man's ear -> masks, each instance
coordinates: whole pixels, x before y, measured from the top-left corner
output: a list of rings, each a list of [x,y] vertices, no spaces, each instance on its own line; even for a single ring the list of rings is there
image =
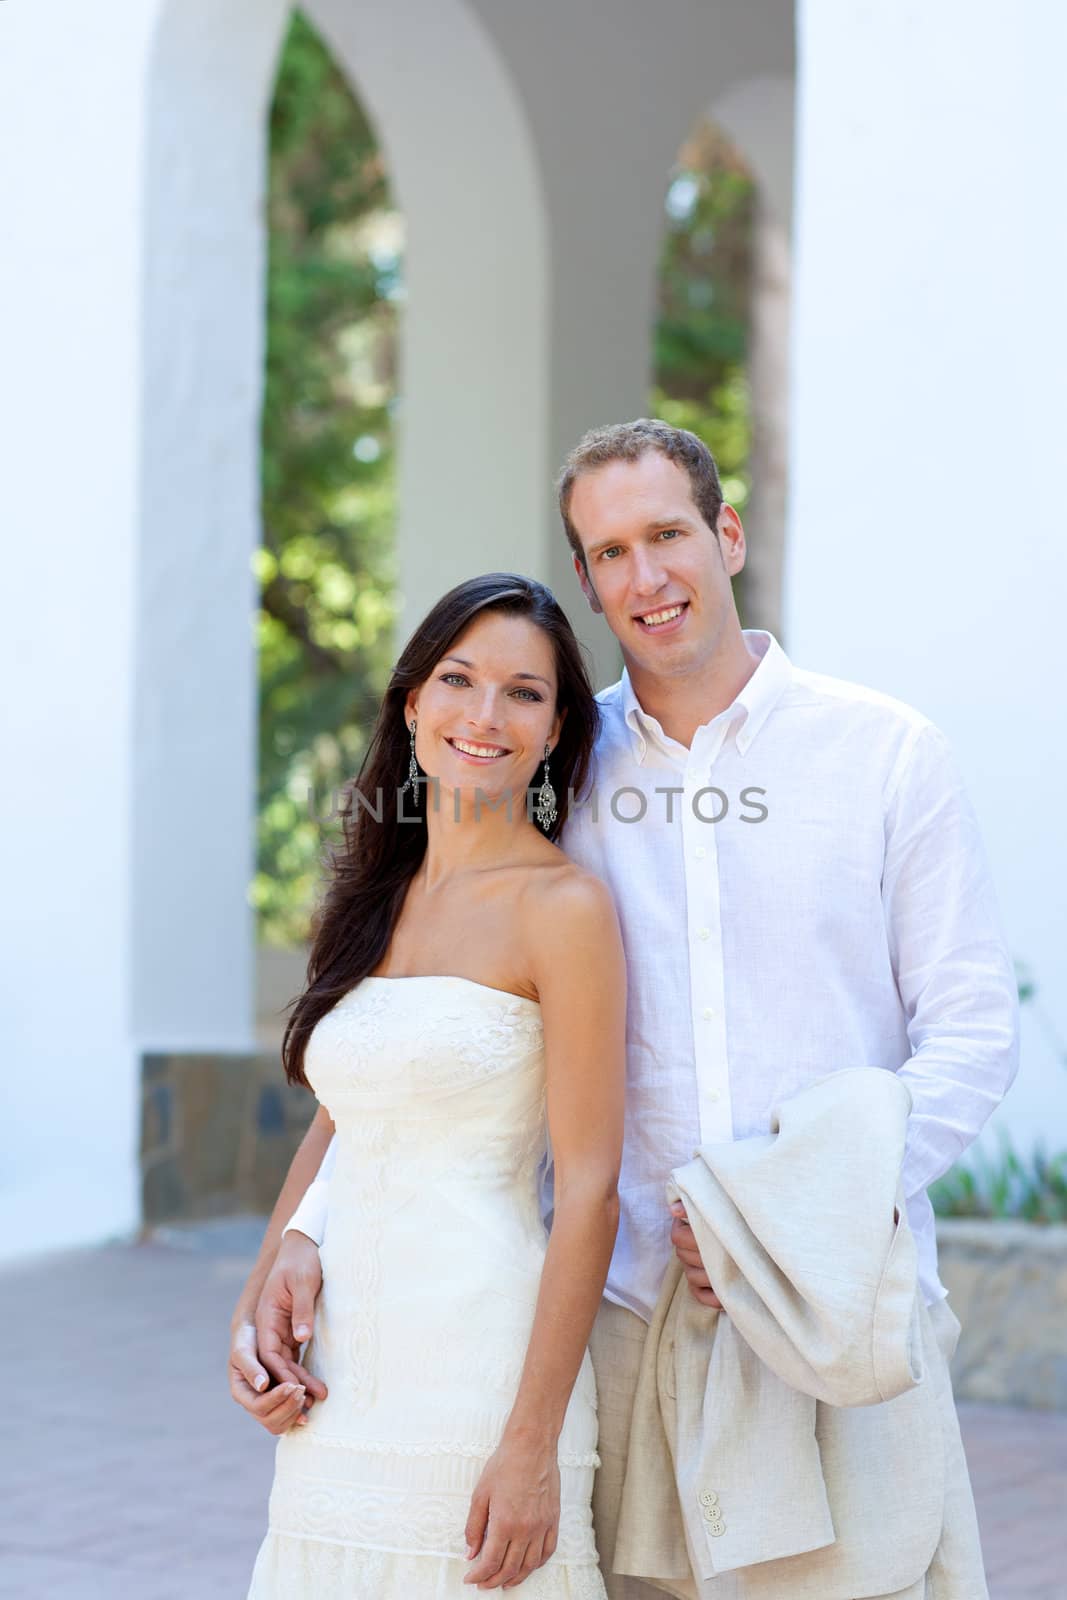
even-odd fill
[[[573,555],[573,564],[581,588],[594,614],[603,614],[603,609],[596,595],[588,576],[585,564],[577,555]]]
[[[736,576],[744,567],[747,554],[747,547],[743,526],[735,509],[727,504],[723,504],[717,522],[717,527],[720,550],[727,573],[731,577]]]

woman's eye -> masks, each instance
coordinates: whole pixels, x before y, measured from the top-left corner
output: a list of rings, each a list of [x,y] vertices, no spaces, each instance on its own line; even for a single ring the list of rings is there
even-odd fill
[[[448,683],[455,681],[462,686],[469,686],[469,681],[464,674],[453,672],[447,672],[440,675],[440,681]],[[522,688],[512,692],[526,696],[535,703],[540,703],[542,696],[537,692]]]

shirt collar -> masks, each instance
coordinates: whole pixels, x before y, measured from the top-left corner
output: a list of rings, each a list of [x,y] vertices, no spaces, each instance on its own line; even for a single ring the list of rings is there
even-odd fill
[[[735,734],[735,743],[741,755],[745,755],[791,679],[792,667],[790,660],[773,635],[764,630],[743,630],[743,636],[750,652],[761,657],[756,669],[730,706],[720,715],[730,723],[739,722]],[[664,733],[658,721],[643,709],[635,693],[627,671],[624,666],[621,679],[620,705],[637,761],[642,763],[648,741],[669,748],[673,742]]]

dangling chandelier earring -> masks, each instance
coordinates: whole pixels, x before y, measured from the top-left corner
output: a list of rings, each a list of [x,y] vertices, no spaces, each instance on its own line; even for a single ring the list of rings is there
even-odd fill
[[[545,832],[555,823],[557,816],[556,795],[549,778],[549,764],[550,746],[546,744],[543,760],[545,768],[543,782],[539,791],[535,812],[539,824]]]
[[[408,777],[400,793],[405,793],[409,787],[413,788],[417,794],[417,788],[419,772],[415,754],[415,739],[417,720],[413,718],[410,728],[410,747]]]

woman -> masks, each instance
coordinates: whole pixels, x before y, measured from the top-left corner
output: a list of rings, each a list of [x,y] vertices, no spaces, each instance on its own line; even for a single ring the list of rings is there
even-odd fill
[[[288,1078],[311,1086],[337,1132],[319,1314],[304,1364],[327,1397],[306,1411],[303,1388],[279,1400],[280,1437],[268,1531],[257,1560],[248,1600],[414,1600],[525,1584],[530,1599],[596,1600],[605,1595],[593,1544],[590,1503],[596,1444],[595,1392],[586,1343],[601,1297],[616,1231],[623,1106],[625,970],[617,917],[605,886],[569,862],[554,842],[589,766],[598,714],[576,640],[558,603],[538,582],[494,573],[451,590],[417,629],[394,671],[345,820],[345,837],[316,923],[306,989],[294,1006],[282,1050]],[[554,1222],[547,1246],[537,1197],[548,1132],[554,1164]]]

